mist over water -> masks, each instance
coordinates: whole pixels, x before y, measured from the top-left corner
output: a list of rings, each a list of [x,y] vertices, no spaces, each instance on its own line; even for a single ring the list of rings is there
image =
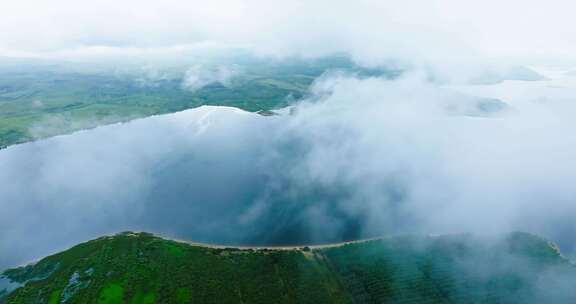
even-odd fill
[[[212,243],[252,245],[322,243],[401,233],[453,233],[462,232],[499,233],[516,230],[530,231],[554,239],[566,250],[572,250],[576,241],[574,224],[576,190],[572,184],[576,177],[574,122],[563,113],[575,106],[567,102],[511,102],[512,106],[484,114],[478,112],[478,93],[491,97],[488,91],[471,93],[464,87],[441,87],[411,75],[394,81],[377,78],[358,78],[352,75],[326,75],[311,89],[311,97],[279,115],[267,117],[227,107],[205,107],[108,126],[10,147],[0,152],[0,269],[44,256],[90,238],[125,230],[144,230],[176,238]],[[525,82],[533,88],[550,86],[548,81]]]

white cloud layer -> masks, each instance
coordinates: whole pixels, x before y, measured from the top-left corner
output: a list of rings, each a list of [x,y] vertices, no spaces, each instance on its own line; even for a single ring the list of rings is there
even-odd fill
[[[442,88],[411,75],[395,81],[378,78],[360,78],[343,75],[327,75],[314,86],[311,98],[300,103],[291,115],[265,117],[231,108],[206,107],[109,126],[10,147],[0,152],[0,267],[44,255],[80,241],[103,234],[123,230],[144,230],[197,241],[247,243],[322,242],[404,232],[433,233],[477,232],[496,233],[513,230],[531,231],[558,240],[565,249],[576,249],[574,219],[576,192],[572,182],[576,179],[574,103],[566,100],[574,92],[568,89],[544,102],[529,94],[515,97],[512,108],[488,117],[467,116],[474,98],[458,93],[468,87]],[[548,89],[549,81],[526,82],[535,92]],[[574,84],[574,77],[568,76],[557,83]],[[507,83],[492,85],[506,90]]]
[[[395,56],[425,60],[440,60],[449,61],[456,65],[480,54],[503,56],[552,59],[573,58],[576,51],[576,37],[573,33],[576,23],[572,15],[576,8],[576,4],[571,0],[527,1],[514,0],[504,1],[489,0],[483,1],[433,0],[429,1],[363,0],[356,1],[300,0],[290,1],[236,0],[190,1],[168,0],[81,1],[65,0],[23,0],[19,1],[3,1],[0,5],[0,54],[40,55],[92,52],[97,48],[117,51],[170,48],[209,43],[220,45],[249,46],[267,53],[316,55],[337,51],[350,51],[363,61],[376,61]]]
[[[495,57],[513,58],[505,63],[532,61],[570,61],[576,59],[575,2],[566,0],[532,1],[402,0],[315,1],[239,0],[181,1],[126,0],[122,1],[22,0],[0,3],[0,55],[70,58],[125,58],[157,56],[178,59],[191,53],[211,53],[214,49],[248,48],[262,54],[315,56],[347,51],[359,64],[374,65],[391,62],[416,67],[452,84],[443,88],[411,75],[397,81],[332,75],[321,80],[314,86],[311,99],[300,103],[294,116],[263,117],[230,109],[203,108],[169,116],[155,117],[15,146],[0,152],[0,268],[43,255],[88,238],[123,229],[142,229],[207,242],[331,240],[407,231],[436,232],[529,230],[555,238],[568,248],[574,247],[576,147],[574,115],[574,78],[561,82],[510,82],[489,86],[457,85],[455,80],[476,78]],[[512,109],[490,118],[461,116],[471,112],[468,102],[475,99],[460,92],[476,96],[492,95],[514,103]],[[191,69],[183,85],[193,89],[215,82],[226,83],[234,75],[227,70],[206,71]],[[144,67],[141,85],[151,85],[167,76]],[[511,78],[534,77],[525,69],[497,70],[497,74],[518,74]]]

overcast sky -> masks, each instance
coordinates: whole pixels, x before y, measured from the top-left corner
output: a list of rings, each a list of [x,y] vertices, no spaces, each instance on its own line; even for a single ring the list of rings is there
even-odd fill
[[[576,8],[576,2],[569,0],[509,0],[505,1],[435,0],[426,1],[408,0],[309,1],[219,0],[204,1],[156,0],[92,1],[57,0],[21,0],[17,1],[3,1],[0,5],[0,55],[29,55],[72,54],[102,52],[133,52],[145,49],[176,49],[201,45],[249,46],[268,53],[316,55],[334,51],[349,51],[368,60],[401,53],[429,57],[436,60],[459,55],[559,60],[576,57],[576,19],[572,17]]]

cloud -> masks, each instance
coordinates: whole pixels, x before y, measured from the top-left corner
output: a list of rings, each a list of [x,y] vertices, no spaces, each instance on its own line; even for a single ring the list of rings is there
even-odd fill
[[[294,179],[305,185],[318,183],[328,188],[343,186],[353,189],[347,206],[353,213],[364,209],[368,229],[376,228],[382,231],[397,231],[401,229],[444,232],[466,230],[482,232],[495,232],[518,229],[539,232],[573,246],[574,242],[566,233],[571,230],[569,218],[576,210],[572,201],[576,194],[568,183],[574,178],[571,168],[576,165],[571,156],[576,146],[569,133],[573,126],[570,118],[575,108],[567,104],[543,103],[518,104],[513,111],[505,111],[494,117],[470,117],[446,112],[446,103],[463,103],[466,99],[452,91],[409,78],[394,82],[372,79],[361,80],[343,77],[322,82],[316,87],[330,93],[318,102],[302,105],[289,133],[307,144],[306,154],[290,165],[291,172],[295,172]],[[539,82],[535,87],[547,85]]]
[[[182,88],[191,91],[195,91],[211,84],[219,84],[225,86],[229,86],[233,78],[238,74],[238,70],[233,66],[227,66],[221,65],[213,66],[195,65],[186,71],[182,81]]]
[[[207,242],[253,244],[322,242],[404,232],[433,233],[473,232],[496,233],[513,230],[531,231],[550,237],[569,249],[574,246],[572,218],[575,213],[573,181],[576,163],[573,158],[576,142],[571,135],[574,126],[565,104],[559,111],[557,103],[515,103],[514,108],[484,115],[469,115],[470,106],[478,97],[463,94],[452,87],[443,88],[414,73],[394,81],[341,74],[330,74],[318,80],[312,89],[310,98],[302,101],[289,114],[266,117],[231,108],[207,107],[117,124],[11,147],[0,152],[0,204],[3,211],[0,215],[1,266],[45,255],[91,237],[122,230],[148,230],[175,237]],[[546,86],[546,82],[529,82],[534,86]]]
[[[121,230],[147,230],[175,237],[215,243],[254,244],[324,242],[406,232],[428,233],[530,231],[552,238],[568,250],[575,248],[573,221],[576,193],[572,184],[576,177],[573,92],[574,82],[544,81],[530,70],[508,67],[528,60],[573,62],[576,49],[573,36],[575,4],[571,1],[485,1],[478,3],[451,0],[415,1],[274,1],[252,0],[180,1],[94,1],[89,3],[67,0],[25,0],[0,3],[0,55],[41,57],[118,63],[134,59],[153,62],[142,67],[141,85],[152,85],[169,77],[154,61],[172,60],[182,66],[194,65],[185,75],[182,86],[193,91],[213,83],[228,85],[238,71],[218,64],[206,66],[200,58],[242,48],[261,55],[314,57],[346,52],[361,66],[399,66],[410,71],[396,80],[331,73],[317,80],[308,96],[283,115],[265,117],[235,109],[207,107],[103,127],[16,146],[0,151],[0,269],[49,254],[86,239]],[[536,81],[499,83],[504,77]],[[44,123],[32,131],[49,130]]]
[[[127,229],[143,229],[173,234],[186,231],[187,226],[193,235],[229,240],[226,235],[236,230],[233,226],[212,228],[218,217],[229,224],[231,215],[239,209],[233,202],[245,203],[242,197],[253,188],[255,176],[251,167],[258,153],[256,147],[263,147],[262,137],[270,120],[262,121],[256,126],[259,116],[230,108],[218,109],[206,107],[172,115],[147,118],[123,124],[117,124],[11,147],[1,151],[0,162],[0,204],[3,210],[0,216],[0,268],[6,267],[8,263],[22,262],[101,234]]]
[[[515,60],[520,57],[544,59],[573,58],[576,44],[571,35],[574,22],[570,12],[575,9],[573,2],[568,0],[539,1],[486,1],[475,3],[450,0],[418,1],[379,1],[365,0],[352,2],[319,0],[307,1],[218,0],[208,3],[204,1],[149,0],[141,1],[129,0],[119,3],[109,0],[87,3],[65,0],[47,2],[39,0],[25,0],[17,2],[5,2],[0,9],[0,49],[3,54],[38,55],[42,56],[91,54],[98,48],[120,53],[194,45],[208,43],[223,45],[247,46],[267,54],[298,54],[306,56],[316,56],[334,52],[351,52],[361,61],[372,63],[398,57],[426,63],[430,61],[434,63],[446,61],[455,66],[484,54],[491,56],[506,56]]]

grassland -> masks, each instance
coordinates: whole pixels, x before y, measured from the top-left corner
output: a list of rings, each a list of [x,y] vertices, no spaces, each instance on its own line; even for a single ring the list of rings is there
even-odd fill
[[[572,285],[576,276],[576,269],[546,241],[526,233],[515,233],[498,240],[489,241],[469,235],[434,237],[404,236],[329,246],[283,248],[214,248],[167,240],[145,233],[133,233],[127,232],[90,241],[44,259],[35,264],[5,271],[4,275],[24,285],[3,298],[5,303],[544,303],[572,303],[576,296],[576,289],[564,286],[555,281],[558,277]]]
[[[249,111],[266,111],[286,106],[292,101],[303,97],[316,77],[329,70],[343,70],[366,74],[382,74],[384,71],[372,71],[356,67],[346,57],[332,57],[316,60],[287,60],[279,61],[258,59],[245,57],[223,59],[221,65],[234,67],[236,76],[224,85],[217,83],[211,83],[196,90],[188,90],[182,86],[188,65],[184,63],[177,65],[162,65],[153,69],[121,63],[104,66],[66,62],[22,61],[0,61],[0,147],[105,124],[124,121],[156,114],[170,113],[203,105],[220,105],[237,107]]]

